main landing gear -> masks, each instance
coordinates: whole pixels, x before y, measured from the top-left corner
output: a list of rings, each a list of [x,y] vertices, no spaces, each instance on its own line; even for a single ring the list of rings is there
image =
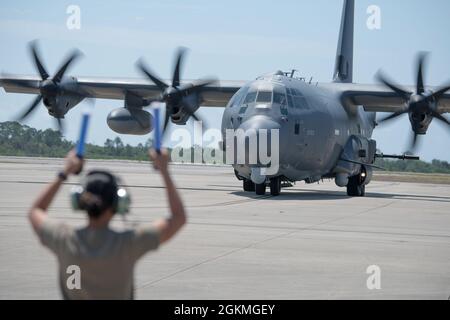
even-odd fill
[[[349,178],[347,186],[347,195],[353,197],[364,197],[365,195],[365,186],[364,181],[365,177],[365,173],[361,173],[357,175]]]
[[[270,179],[270,192],[272,196],[276,196],[280,195],[281,191],[281,178],[279,177],[275,177]]]
[[[247,192],[255,192],[257,196],[258,195],[264,195],[266,194],[266,190],[267,184],[266,182],[260,184],[256,184],[251,181],[251,180],[243,178],[243,190]],[[281,191],[281,178],[279,177],[275,177],[270,179],[269,185],[270,189],[270,193],[272,196],[276,196],[280,195]]]

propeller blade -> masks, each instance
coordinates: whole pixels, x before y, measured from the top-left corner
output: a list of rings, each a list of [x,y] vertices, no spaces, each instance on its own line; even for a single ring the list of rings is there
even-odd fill
[[[396,93],[401,97],[406,100],[409,100],[411,93],[401,88],[388,79],[381,71],[379,71],[376,76],[377,80],[379,81]]]
[[[206,86],[213,84],[217,82],[217,79],[209,78],[211,79],[202,79],[194,83],[194,85],[191,89],[195,91],[196,90],[204,88]]]
[[[417,94],[421,94],[424,93],[425,89],[424,86],[423,71],[427,53],[423,52],[420,52],[417,59],[418,70],[417,68],[417,83],[416,92]]]
[[[137,63],[137,67],[159,88],[162,92],[166,90],[168,86],[167,84],[166,84],[161,80],[157,77],[152,74],[149,70],[149,69],[144,63],[142,59],[139,59]]]
[[[54,119],[56,119],[59,132],[62,133],[64,132],[64,127],[63,123],[62,118],[57,117]]]
[[[172,107],[170,105],[166,104],[165,112],[165,116],[163,126],[163,132],[165,132],[168,126],[168,125],[172,111]]]
[[[450,125],[450,121],[447,119],[441,114],[436,111],[432,111],[432,116],[437,119],[447,124],[448,125]]]
[[[202,132],[205,132],[205,128],[209,127],[208,126],[206,121],[198,116],[194,113],[193,112],[191,116],[197,121],[201,123],[202,128]]]
[[[191,113],[190,116],[193,118],[195,119],[193,120],[200,121],[203,123],[203,122],[195,113]]]
[[[400,116],[408,112],[408,109],[404,109],[396,112],[388,116],[381,119],[380,119],[379,123],[383,123],[383,122],[391,120]]]
[[[186,49],[181,47],[178,49],[176,62],[173,75],[172,82],[172,86],[174,87],[178,87],[180,84],[180,71],[182,64],[184,55],[186,51]]]
[[[410,148],[411,150],[409,151],[413,152],[415,150],[418,140],[418,134],[414,133],[413,133],[412,137],[411,148]]]
[[[448,85],[443,87],[428,97],[428,99],[433,99],[437,101],[448,91],[450,90],[450,84]]]
[[[165,116],[163,126],[162,133],[161,142],[165,140],[164,139],[168,130],[169,122],[171,113],[171,109],[173,109],[168,105],[166,104],[165,112]]]
[[[20,121],[24,119],[35,109],[42,99],[42,95],[38,95],[34,101],[31,104],[28,108],[26,112],[21,115],[18,119],[18,121]]]
[[[184,108],[189,115],[191,117],[196,121],[200,121],[202,125],[202,130],[203,132],[206,126],[207,128],[207,122],[195,114],[195,107],[193,104],[193,100],[190,100],[188,97],[187,99],[183,99],[183,102]],[[195,98],[198,99],[198,98],[199,97]]]
[[[59,82],[60,82],[64,75],[68,67],[78,58],[82,56],[82,54],[80,51],[76,50],[75,49],[67,59],[65,63],[61,66],[56,74],[53,78],[54,81],[58,83]]]
[[[193,93],[195,93],[201,91],[204,87],[217,82],[217,80],[215,79],[204,79],[196,82],[192,84],[187,84],[184,86],[179,87],[179,94],[183,96],[187,96]]]
[[[37,44],[37,40],[30,42],[29,47],[30,50],[33,58],[34,60],[35,65],[37,68],[42,80],[45,80],[50,77],[49,76],[41,61],[39,51],[38,53]]]

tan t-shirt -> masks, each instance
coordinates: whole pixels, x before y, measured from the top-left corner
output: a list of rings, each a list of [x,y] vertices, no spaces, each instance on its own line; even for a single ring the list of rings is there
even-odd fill
[[[148,251],[157,249],[159,245],[159,233],[151,226],[143,226],[125,231],[116,231],[107,227],[99,229],[85,228],[78,229],[67,225],[63,223],[59,223],[46,219],[42,226],[39,234],[42,244],[50,249],[57,256],[59,264],[59,278],[62,294],[65,299],[134,299],[134,282],[133,275],[135,263]],[[79,272],[79,283],[75,278]]]

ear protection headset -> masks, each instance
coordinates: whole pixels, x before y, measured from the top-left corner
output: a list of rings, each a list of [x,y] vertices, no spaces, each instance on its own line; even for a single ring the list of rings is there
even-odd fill
[[[129,194],[124,187],[119,187],[118,182],[121,180],[110,173],[106,171],[90,171],[86,176],[82,184],[77,186],[73,187],[71,193],[71,201],[72,209],[76,211],[80,210],[84,210],[87,208],[83,202],[82,197],[86,190],[86,188],[90,178],[94,175],[102,176],[106,178],[112,186],[114,190],[114,195],[112,201],[111,207],[114,212],[123,215],[128,214],[131,201]]]

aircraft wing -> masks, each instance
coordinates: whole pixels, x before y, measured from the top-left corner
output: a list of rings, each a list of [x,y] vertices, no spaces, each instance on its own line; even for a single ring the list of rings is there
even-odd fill
[[[159,96],[160,92],[156,86],[148,81],[137,79],[115,78],[92,78],[88,77],[78,78],[67,77],[72,79],[74,83],[70,87],[72,92],[88,98],[107,99],[125,100],[127,94],[132,94],[133,96],[148,100],[156,99]],[[225,107],[235,92],[237,92],[245,83],[245,81],[222,81],[205,87],[202,91],[203,101],[202,106],[215,107]],[[38,76],[12,76],[6,75],[0,77],[0,86],[7,92],[16,93],[35,94],[39,94],[39,84],[41,80]],[[192,81],[188,80],[181,83],[191,83],[195,84],[196,80]]]
[[[382,85],[371,85],[344,83],[332,83],[324,85],[324,86],[340,95],[342,102],[349,107],[362,105],[366,111],[373,112],[396,112],[403,108],[406,101],[388,88]],[[447,91],[438,102],[438,113],[450,113],[450,91]],[[415,88],[412,86],[402,86],[406,91],[414,92]],[[425,87],[426,90],[436,91],[437,87]]]

